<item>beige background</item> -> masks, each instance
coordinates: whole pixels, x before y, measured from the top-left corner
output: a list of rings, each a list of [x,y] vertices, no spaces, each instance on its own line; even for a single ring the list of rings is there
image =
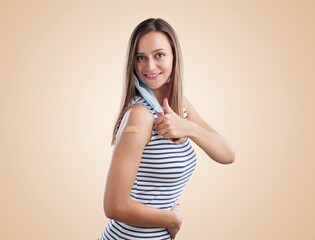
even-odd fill
[[[314,223],[315,215],[314,110],[315,70],[314,0],[261,1],[165,1],[77,1],[72,0],[42,1],[0,0],[0,105],[1,109],[0,128],[0,239],[6,240],[73,239],[80,240],[97,239],[107,221],[103,213],[102,200],[105,179],[111,156],[110,138],[121,96],[121,89],[127,42],[133,28],[141,21],[149,17],[161,17],[170,22],[177,32],[182,46],[185,67],[184,78],[185,93],[206,120],[231,142],[237,156],[236,163],[227,166],[218,164],[210,160],[197,148],[198,166],[181,199],[184,223],[177,239],[182,240],[202,239],[208,240],[315,240]]]

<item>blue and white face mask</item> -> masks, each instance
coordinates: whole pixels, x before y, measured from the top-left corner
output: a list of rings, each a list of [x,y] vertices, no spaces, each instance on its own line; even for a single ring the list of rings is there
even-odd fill
[[[159,103],[151,89],[143,82],[137,78],[138,77],[134,74],[135,85],[137,89],[140,93],[142,97],[146,100],[155,111],[159,113],[163,113],[164,112],[163,109]]]

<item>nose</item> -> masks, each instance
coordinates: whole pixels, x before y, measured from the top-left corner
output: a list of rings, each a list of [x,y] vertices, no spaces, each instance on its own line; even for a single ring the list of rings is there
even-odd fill
[[[154,70],[156,67],[156,63],[154,59],[150,58],[149,57],[147,64],[148,69],[150,70]]]

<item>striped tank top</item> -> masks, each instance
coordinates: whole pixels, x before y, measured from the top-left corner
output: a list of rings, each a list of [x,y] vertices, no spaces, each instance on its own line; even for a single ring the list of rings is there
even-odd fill
[[[186,138],[183,143],[179,144],[172,142],[168,139],[158,135],[155,127],[153,127],[152,134],[150,141],[145,147],[142,156],[136,177],[130,195],[132,199],[148,206],[160,209],[170,210],[175,204],[196,166],[196,156],[194,150],[190,144],[189,140]],[[110,219],[99,240],[112,240],[121,239],[125,240],[136,239],[167,240],[172,239],[166,228],[150,227],[141,227],[129,225]],[[157,118],[157,114],[149,105],[144,98],[137,96],[131,101],[131,105],[140,104],[144,105],[150,112],[155,120]],[[184,109],[184,118],[187,119],[187,114]]]

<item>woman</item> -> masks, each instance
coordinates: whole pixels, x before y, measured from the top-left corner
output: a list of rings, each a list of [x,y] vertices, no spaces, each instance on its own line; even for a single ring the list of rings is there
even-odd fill
[[[161,19],[147,19],[139,24],[132,33],[129,44],[126,72],[126,84],[123,104],[113,134],[113,141],[114,147],[111,164],[108,174],[104,197],[104,211],[110,221],[99,239],[174,239],[181,226],[182,219],[177,201],[182,191],[193,171],[196,163],[196,157],[188,139],[193,141],[206,152],[208,156],[219,163],[227,164],[234,162],[234,154],[227,141],[206,122],[202,119],[190,102],[182,94],[182,68],[180,47],[174,30],[167,22]],[[160,106],[164,108],[158,112]]]

